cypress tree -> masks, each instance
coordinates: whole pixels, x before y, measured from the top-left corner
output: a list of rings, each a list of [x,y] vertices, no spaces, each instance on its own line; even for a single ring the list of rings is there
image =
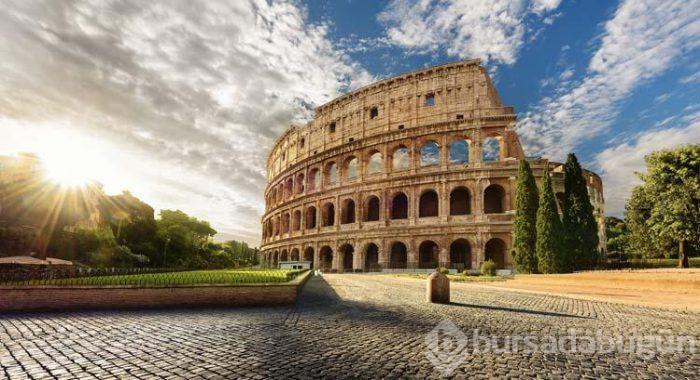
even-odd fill
[[[565,176],[565,192],[563,208],[563,222],[565,241],[565,251],[567,255],[566,264],[567,270],[578,270],[594,267],[597,261],[599,245],[598,226],[593,213],[594,209],[591,203],[582,169],[575,155],[571,152],[567,158],[564,170]]]
[[[541,191],[539,197],[539,203],[536,220],[536,254],[538,262],[538,269],[540,273],[557,273],[563,270],[563,253],[561,240],[563,231],[555,197],[549,175],[549,169],[547,164],[544,171]]]
[[[538,268],[537,266],[536,243],[537,231],[536,227],[538,204],[538,193],[536,183],[528,161],[524,159],[520,161],[516,189],[516,213],[513,227],[514,255],[514,263],[518,271],[522,273],[536,273]]]

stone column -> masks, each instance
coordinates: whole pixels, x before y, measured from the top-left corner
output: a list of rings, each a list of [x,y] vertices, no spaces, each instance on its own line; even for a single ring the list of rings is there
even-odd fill
[[[313,268],[315,269],[319,269],[321,260],[320,259],[320,249],[317,244],[314,246],[313,261]]]
[[[443,241],[439,251],[439,266],[442,267],[449,268],[450,263],[449,252],[448,247],[444,245],[447,244]]]
[[[334,228],[337,232],[338,231],[340,230],[341,218],[341,213],[342,205],[340,204],[340,200],[339,196],[335,196],[335,205]]]
[[[449,149],[448,138],[446,134],[443,134],[441,137],[440,153],[439,158],[440,156],[440,164],[441,170],[447,170],[449,162]]]
[[[356,271],[363,271],[364,265],[363,266],[364,258],[364,252],[361,251],[363,247],[362,247],[358,244],[356,244],[354,253],[353,254],[353,270]]]
[[[440,186],[439,197],[439,215],[441,223],[447,223],[449,214],[449,192],[445,180],[441,180]]]
[[[408,219],[409,225],[415,225],[418,217],[419,201],[418,196],[419,198],[419,192],[416,191],[415,187],[411,187],[411,188],[406,195],[409,197],[408,202],[408,211],[407,209],[408,215]]]
[[[508,211],[515,210],[516,204],[515,206],[516,193],[515,195],[516,183],[516,177],[511,175],[508,179],[508,188],[504,191],[506,191],[505,198],[506,207],[504,211]]]
[[[407,268],[412,269],[418,268],[419,260],[419,255],[418,248],[416,245],[415,241],[411,240],[407,248]]]
[[[378,263],[381,267],[382,269],[387,268],[389,268],[390,264],[390,248],[385,246],[386,242],[384,241],[380,241],[382,242],[377,242],[378,244]]]

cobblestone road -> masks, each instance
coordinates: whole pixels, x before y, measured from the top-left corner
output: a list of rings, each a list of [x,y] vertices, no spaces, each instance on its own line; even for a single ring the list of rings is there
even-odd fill
[[[700,336],[700,314],[687,313],[482,288],[473,285],[452,283],[452,305],[434,305],[424,303],[424,281],[380,275],[328,275],[314,278],[308,283],[296,307],[190,310],[18,314],[0,317],[0,378],[99,378],[176,378],[199,379],[236,378],[440,378],[440,374],[425,357],[425,337],[442,319],[449,318],[469,337],[476,328],[483,334],[504,337],[508,335],[566,335],[572,327],[580,335],[601,329],[605,335],[658,334],[659,329],[670,329],[674,335]],[[580,354],[471,353],[451,376],[457,378],[700,378],[700,354],[681,353],[660,355],[644,360],[633,354],[618,353]]]

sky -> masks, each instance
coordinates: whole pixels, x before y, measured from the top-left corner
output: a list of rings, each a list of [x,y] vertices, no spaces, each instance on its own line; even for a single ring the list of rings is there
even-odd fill
[[[503,102],[517,109],[519,135],[527,155],[563,160],[568,152],[575,152],[584,166],[603,176],[607,214],[621,216],[630,190],[639,181],[635,173],[644,171],[643,156],[652,151],[700,141],[700,0],[622,0],[618,1],[552,0],[295,0],[159,1],[121,0],[25,1],[0,0],[0,155],[31,151],[78,174],[99,180],[110,194],[128,190],[157,209],[178,209],[211,222],[220,239],[236,239],[259,245],[267,152],[276,138],[292,123],[300,124],[312,117],[314,107],[359,86],[409,70],[464,59],[479,58],[491,74]]]

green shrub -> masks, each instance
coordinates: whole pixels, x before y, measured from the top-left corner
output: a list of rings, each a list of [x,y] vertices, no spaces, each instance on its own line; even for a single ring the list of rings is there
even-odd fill
[[[438,267],[436,270],[436,271],[446,275],[449,274],[449,269],[444,267]]]
[[[495,276],[496,274],[497,267],[495,262],[491,260],[487,260],[481,264],[480,269],[481,274],[487,276]]]

